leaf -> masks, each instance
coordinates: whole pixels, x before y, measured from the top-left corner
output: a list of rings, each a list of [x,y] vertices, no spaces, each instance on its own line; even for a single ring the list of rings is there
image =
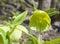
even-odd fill
[[[60,12],[55,10],[57,9],[55,8],[50,8],[45,11],[46,12],[47,12],[50,17],[54,15],[60,14]]]
[[[13,41],[19,41],[20,37],[21,39],[22,33],[22,32],[27,33],[28,33],[28,31],[25,27],[21,25],[17,25],[15,29],[11,35],[10,34],[10,39]]]
[[[8,26],[0,25],[0,28],[6,32],[10,30],[10,27]]]
[[[16,17],[12,23],[14,25],[22,24],[26,17],[28,12],[26,11],[22,13]]]
[[[4,44],[4,41],[2,40],[4,40],[0,34],[0,44]]]
[[[11,35],[10,34],[10,39],[13,41],[19,41],[19,39],[20,39],[22,35],[22,31],[20,31],[17,27]]]
[[[47,13],[43,11],[37,10],[35,11],[34,11],[33,15],[30,17],[30,21],[29,25],[32,27],[37,27],[35,28],[42,32],[47,26],[48,25],[50,25],[51,20]]]
[[[28,30],[23,26],[22,25],[18,25],[17,28],[21,30],[19,31],[21,31],[25,33],[30,36],[34,44],[37,44],[37,41],[36,37],[32,36],[34,35],[29,34]]]
[[[46,10],[45,11],[45,12],[50,13],[55,11],[57,9],[55,8],[50,8]]]
[[[60,14],[60,12],[56,11],[53,12],[49,13],[48,13],[50,17],[54,15]]]
[[[5,34],[4,30],[0,29],[0,44],[8,44],[8,39],[6,37],[6,32]]]
[[[15,28],[21,29],[19,30],[25,32],[23,33],[28,33],[28,31],[24,26],[20,25],[19,25]]]
[[[14,32],[10,35],[10,39],[13,41],[19,41],[20,37],[21,39],[22,32],[18,30],[14,30]]]
[[[56,38],[56,39],[49,41],[47,41],[43,44],[60,44],[60,38]]]

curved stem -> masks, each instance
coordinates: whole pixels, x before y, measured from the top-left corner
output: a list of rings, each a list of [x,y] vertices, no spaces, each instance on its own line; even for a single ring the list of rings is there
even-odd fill
[[[36,38],[36,37],[33,36],[34,35],[28,34],[31,38],[32,37],[32,39],[34,43],[35,44],[39,43],[38,42]]]

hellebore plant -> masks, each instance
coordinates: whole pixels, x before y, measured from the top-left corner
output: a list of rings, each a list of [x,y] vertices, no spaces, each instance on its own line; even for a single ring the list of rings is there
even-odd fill
[[[35,10],[33,14],[30,18],[30,25],[31,29],[32,27],[36,28],[36,31],[37,29],[39,34],[38,35],[38,41],[37,39],[38,44],[43,44],[41,40],[41,38],[40,33],[44,31],[45,29],[46,31],[46,27],[47,29],[50,25],[51,20],[47,13],[43,11],[39,10]]]
[[[50,41],[43,42],[41,38],[41,35],[40,34],[45,31],[49,30],[49,28],[51,24],[50,25],[51,21],[51,18],[50,17],[54,15],[59,14],[60,12],[56,11],[55,12],[55,8],[51,8],[45,11],[38,10],[36,9],[33,14],[30,18],[30,23],[29,24],[32,30],[34,28],[35,30],[35,27],[37,31],[38,29],[38,38],[36,42],[38,43],[36,44],[59,44],[60,38],[55,39]]]
[[[20,44],[18,41],[22,38],[21,35],[22,37],[22,33],[24,33],[31,37],[31,39],[29,39],[24,43],[21,44],[56,44],[60,43],[57,41],[60,41],[60,38],[50,41],[43,42],[41,38],[41,35],[40,34],[44,31],[48,30],[49,26],[50,26],[51,20],[49,16],[47,10],[46,12],[44,11],[38,10],[36,9],[33,14],[30,18],[29,21],[30,21],[29,25],[32,30],[32,28],[36,28],[36,29],[38,32],[38,38],[37,38],[31,34],[29,32],[25,27],[21,25],[25,19],[28,13],[28,11],[27,10],[20,14],[16,13],[15,13],[13,18],[15,19],[12,21],[8,21],[7,24],[1,24],[0,27],[0,44]],[[15,42],[16,43],[14,43],[14,42]]]

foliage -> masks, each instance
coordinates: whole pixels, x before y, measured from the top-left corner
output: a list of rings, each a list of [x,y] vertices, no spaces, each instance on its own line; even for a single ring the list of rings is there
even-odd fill
[[[49,26],[51,21],[51,20],[46,12],[38,10],[35,10],[33,14],[30,19],[30,26],[33,27],[37,27],[35,28],[40,30],[38,31],[42,31],[47,27],[45,26]]]
[[[24,21],[27,14],[27,11],[24,12],[16,17],[12,24],[15,25],[23,24],[21,23]]]
[[[31,27],[35,27],[38,32],[38,38],[37,38],[31,34],[29,32],[26,28],[27,27],[25,27],[21,25],[25,19],[28,13],[28,11],[24,11],[24,12],[20,14],[18,13],[14,14],[13,18],[15,19],[13,21],[9,21],[8,23],[3,25],[2,23],[0,26],[0,44],[12,44],[13,41],[18,41],[22,38],[22,34],[24,34],[24,33],[31,37],[31,39],[29,39],[25,42],[21,43],[24,44],[53,44],[55,42],[56,44],[59,40],[60,42],[60,39],[57,39],[50,41],[43,42],[41,38],[41,34],[40,36],[41,32],[44,32],[42,31],[46,30],[46,27],[47,29],[50,25],[51,20],[48,14],[49,12],[46,11],[45,13],[45,11],[35,10],[33,14],[30,18],[30,21],[29,26]],[[15,16],[15,17],[14,18],[14,16]],[[53,41],[53,42],[52,43],[52,41]],[[16,44],[17,44],[17,43],[16,42]]]
[[[43,44],[60,44],[60,38],[56,38],[56,39],[49,41],[47,41]]]
[[[6,38],[6,34],[1,28],[0,31],[0,44],[8,44],[8,39]]]
[[[25,19],[28,12],[26,11],[20,14],[20,15],[16,16],[16,18],[14,19],[14,21],[9,21],[13,23],[8,23],[4,25],[2,24],[0,25],[0,38],[2,38],[0,39],[0,44],[10,44],[11,43],[11,41],[19,41],[20,38],[21,38],[22,32],[21,30],[25,31],[27,33],[27,31],[25,31],[26,29],[25,27],[18,24],[21,24]],[[20,30],[20,29],[22,29]],[[24,30],[23,29],[24,29]]]
[[[54,15],[60,14],[60,12],[55,10],[57,9],[55,8],[50,8],[46,10],[45,10],[48,14],[50,17]]]

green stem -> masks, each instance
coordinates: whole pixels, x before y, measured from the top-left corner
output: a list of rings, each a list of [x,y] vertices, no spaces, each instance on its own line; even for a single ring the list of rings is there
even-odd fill
[[[43,44],[41,40],[40,34],[38,34],[38,44]]]
[[[16,24],[12,29],[10,33],[8,34],[11,35],[13,33],[16,27]]]
[[[31,38],[32,37],[32,39],[34,43],[35,44],[39,43],[38,42],[36,38],[36,37],[33,36],[34,35],[28,34]]]
[[[9,32],[7,32],[8,44],[11,44]]]
[[[41,34],[41,30],[39,31],[38,32],[38,44],[43,44],[40,34]]]
[[[22,30],[19,30],[25,33],[32,38],[32,39],[34,43],[35,44],[39,43],[38,42],[36,38],[37,37],[35,37],[31,34],[27,33]]]

